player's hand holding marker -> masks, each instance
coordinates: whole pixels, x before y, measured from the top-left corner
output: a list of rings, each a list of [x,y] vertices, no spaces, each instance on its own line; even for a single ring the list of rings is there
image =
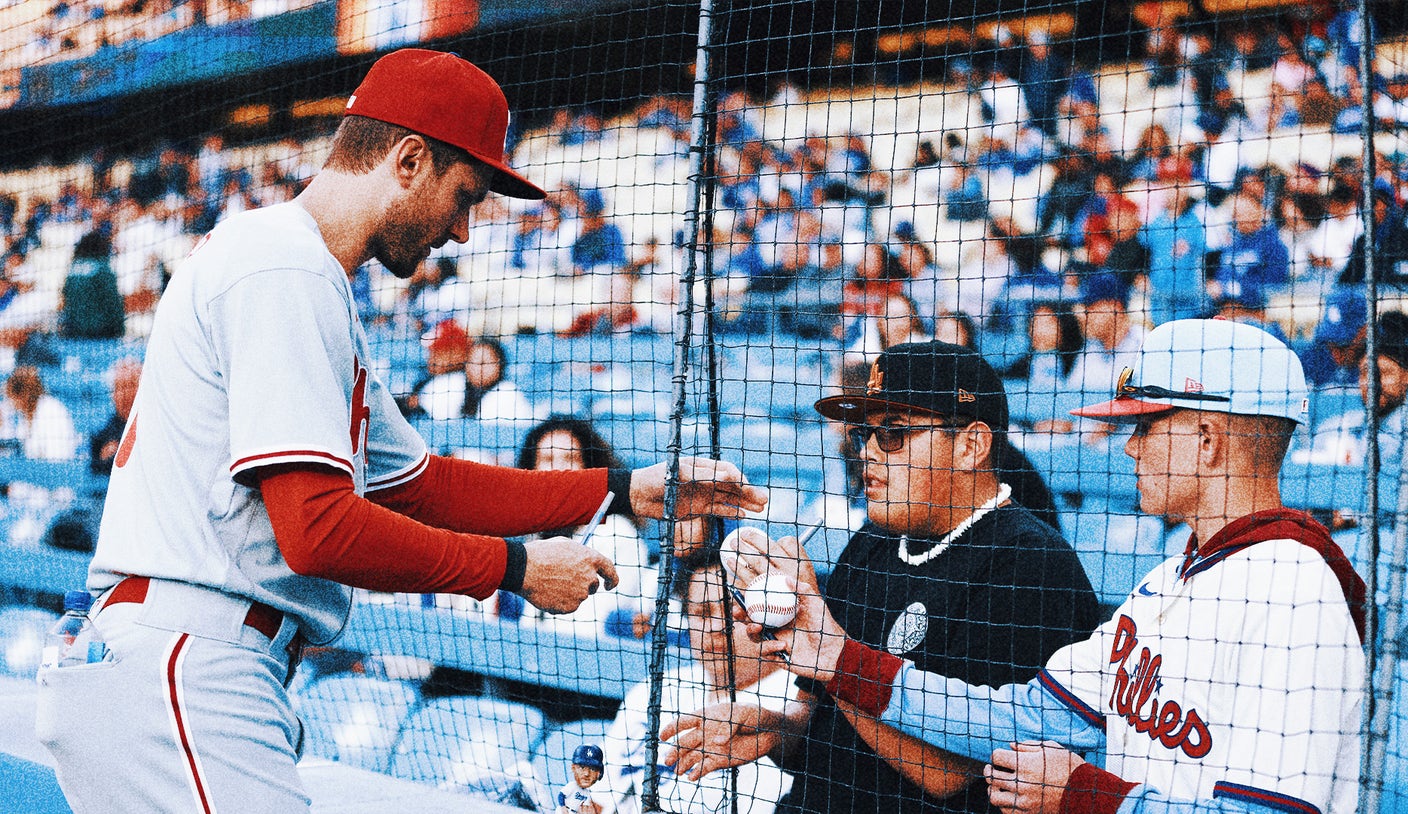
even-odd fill
[[[565,613],[573,611],[589,596],[598,590],[600,580],[605,580],[607,590],[614,589],[619,579],[613,563],[604,555],[587,545],[606,513],[615,496],[609,491],[584,530],[580,540],[558,537],[526,544],[528,555],[522,590],[523,597],[548,613]]]

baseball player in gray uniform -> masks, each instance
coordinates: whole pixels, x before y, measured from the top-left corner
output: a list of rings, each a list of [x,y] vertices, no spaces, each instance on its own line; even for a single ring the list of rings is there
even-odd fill
[[[613,588],[616,570],[603,555],[564,537],[513,545],[502,537],[582,525],[612,490],[615,510],[657,516],[663,512],[666,470],[545,472],[490,467],[433,456],[400,416],[387,389],[368,369],[369,347],[354,306],[348,275],[373,257],[403,279],[437,246],[467,240],[469,210],[491,191],[524,199],[545,194],[503,163],[509,107],[491,77],[453,54],[407,48],[379,59],[350,99],[326,166],[295,201],[233,216],[202,239],[175,275],[158,309],[136,402],[120,442],[88,588],[99,597],[93,616],[112,653],[111,661],[42,671],[37,731],[54,756],[61,787],[76,812],[297,812],[310,807],[295,768],[301,731],[285,691],[303,642],[331,643],[345,627],[354,586],[381,591],[461,593],[483,599],[502,587],[554,613],[573,610],[601,583]],[[727,463],[685,458],[676,513],[735,515],[762,508],[767,496]]]

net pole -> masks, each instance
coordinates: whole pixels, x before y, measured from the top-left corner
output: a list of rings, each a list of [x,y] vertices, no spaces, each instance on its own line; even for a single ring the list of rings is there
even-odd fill
[[[708,157],[710,152],[711,112],[709,57],[712,35],[712,5],[710,0],[701,0],[700,7],[691,122],[689,183],[690,203],[686,218],[686,238],[685,267],[682,271],[675,337],[674,372],[672,379],[673,401],[664,512],[664,534],[649,658],[650,690],[647,712],[647,732],[658,733],[660,729],[669,603],[673,590],[674,566],[674,543],[678,520],[676,510],[679,488],[683,420],[687,404],[691,341],[694,333],[694,287],[702,255],[708,268],[713,236],[701,232],[702,203],[708,188],[707,171],[712,165]],[[647,739],[645,774],[642,793],[642,811],[659,811],[659,739],[653,736]]]
[[[717,116],[717,91],[706,59],[702,57],[698,61],[704,86],[703,172],[699,180],[703,201],[700,216],[700,258],[702,262],[702,335],[700,340],[710,436],[709,445],[710,457],[718,461],[722,456],[721,433],[722,411],[721,399],[722,377],[717,340],[717,316],[715,308],[714,217],[718,185]],[[724,620],[727,695],[731,703],[737,700],[737,682],[734,647],[733,593],[725,587],[721,595]],[[739,813],[738,772],[737,767],[729,769],[729,811],[733,814]],[[708,524],[713,537],[710,543],[716,546],[722,543],[722,520]],[[720,0],[720,8],[709,7],[710,18],[721,16],[724,0]]]
[[[1360,27],[1359,80],[1362,93],[1360,111],[1362,123],[1361,216],[1364,239],[1362,249],[1365,272],[1367,385],[1366,412],[1368,440],[1365,460],[1368,565],[1366,576],[1366,635],[1367,639],[1366,674],[1370,682],[1363,717],[1365,732],[1360,774],[1360,811],[1369,814],[1380,811],[1398,646],[1394,634],[1399,624],[1398,604],[1402,601],[1405,556],[1408,552],[1408,528],[1402,519],[1408,508],[1408,490],[1400,474],[1394,529],[1393,558],[1389,575],[1389,600],[1381,619],[1378,609],[1380,542],[1381,524],[1379,490],[1382,451],[1379,444],[1379,418],[1377,408],[1381,383],[1378,373],[1377,274],[1375,259],[1374,185],[1376,177],[1375,122],[1373,90],[1374,44],[1369,0],[1357,0]],[[1379,630],[1387,631],[1380,646]]]

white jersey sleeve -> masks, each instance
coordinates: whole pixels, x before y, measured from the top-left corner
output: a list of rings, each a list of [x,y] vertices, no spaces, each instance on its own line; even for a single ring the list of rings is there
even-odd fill
[[[228,385],[230,420],[230,474],[238,480],[254,468],[279,463],[315,463],[331,466],[355,477],[354,460],[361,442],[347,417],[356,422],[358,409],[365,413],[367,374],[356,357],[348,326],[348,301],[325,275],[303,269],[279,269],[250,274],[239,280],[210,302],[211,341]]]

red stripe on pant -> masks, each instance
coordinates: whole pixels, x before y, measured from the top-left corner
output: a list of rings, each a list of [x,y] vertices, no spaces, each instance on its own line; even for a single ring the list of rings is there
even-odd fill
[[[172,647],[166,664],[165,673],[167,695],[179,741],[185,758],[195,796],[201,807],[202,814],[212,814],[213,808],[207,794],[188,728],[186,719],[182,709],[178,683],[178,671],[190,637],[188,633],[181,633]]]

